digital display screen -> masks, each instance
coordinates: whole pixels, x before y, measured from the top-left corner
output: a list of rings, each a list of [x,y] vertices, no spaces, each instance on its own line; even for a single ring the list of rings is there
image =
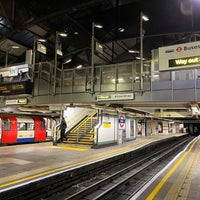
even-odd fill
[[[0,96],[12,95],[23,94],[30,94],[32,93],[33,83],[29,80],[25,80],[27,81],[16,82],[4,83],[0,83]]]
[[[200,56],[195,56],[193,57],[189,57],[181,58],[173,59],[169,60],[169,67],[173,67],[184,66],[191,65],[200,64]]]

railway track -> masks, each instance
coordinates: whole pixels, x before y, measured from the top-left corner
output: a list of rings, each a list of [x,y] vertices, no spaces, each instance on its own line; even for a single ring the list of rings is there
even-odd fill
[[[172,138],[160,141],[158,141],[144,147],[131,152],[126,153],[94,163],[70,170],[62,171],[56,174],[28,184],[13,188],[12,190],[6,190],[0,193],[0,199],[9,200],[19,199],[28,200],[52,200],[56,199],[60,200],[79,199],[83,200],[98,199],[128,199],[133,194],[153,176],[169,161],[170,157],[172,157],[176,154],[194,138],[192,137],[185,136],[178,138]]]
[[[169,159],[174,153],[188,142],[188,140],[185,140],[180,143],[169,146],[162,149],[154,153],[149,156],[148,155],[144,158],[137,162],[109,176],[74,194],[68,197],[64,198],[64,200],[73,200],[77,199],[88,200],[95,200],[104,199],[102,200],[111,199],[124,199],[122,200],[128,199],[134,194],[154,176],[163,166]],[[166,161],[164,162],[162,164],[162,161]]]

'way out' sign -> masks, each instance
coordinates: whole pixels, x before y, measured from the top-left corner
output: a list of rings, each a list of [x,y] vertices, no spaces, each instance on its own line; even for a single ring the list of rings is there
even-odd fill
[[[120,114],[119,116],[118,123],[118,129],[123,130],[125,129],[125,123],[126,119],[125,121],[125,115],[124,114]]]

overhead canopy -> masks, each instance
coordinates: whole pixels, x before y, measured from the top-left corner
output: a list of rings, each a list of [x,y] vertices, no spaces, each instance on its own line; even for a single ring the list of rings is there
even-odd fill
[[[72,1],[60,0],[43,1],[35,0],[30,1],[22,0],[12,1],[4,0],[0,0],[0,66],[5,66],[6,51],[9,54],[8,63],[19,63],[25,61],[25,51],[33,48],[34,38],[44,38],[48,40],[45,45],[47,48],[47,55],[36,55],[36,61],[54,61],[55,39],[56,31],[63,31],[67,33],[68,37],[62,40],[62,47],[63,55],[58,57],[58,63],[60,66],[69,59],[73,59],[70,63],[66,63],[63,67],[72,68],[80,64],[84,66],[90,66],[91,62],[91,44],[92,22],[101,23],[104,27],[101,29],[95,28],[95,37],[99,43],[103,45],[103,53],[95,50],[94,65],[115,63],[129,61],[135,59],[138,54],[129,54],[128,49],[139,50],[140,40],[139,41],[140,29],[140,11],[149,17],[149,21],[143,23],[144,35],[144,57],[151,58],[151,50],[159,47],[199,40],[200,24],[200,2],[197,0],[120,0],[90,0],[86,1],[76,0]],[[12,49],[11,45],[18,45],[20,49]]]

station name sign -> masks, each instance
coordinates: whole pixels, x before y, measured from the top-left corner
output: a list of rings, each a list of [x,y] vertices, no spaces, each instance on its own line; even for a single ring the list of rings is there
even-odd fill
[[[192,57],[188,57],[182,58],[173,59],[169,60],[169,67],[184,66],[189,65],[200,64],[200,56],[196,56]]]
[[[134,97],[133,93],[127,93],[123,94],[118,94],[104,95],[98,95],[97,97],[97,101],[105,101],[120,100],[130,100],[134,99]]]
[[[21,99],[14,99],[6,100],[5,103],[7,105],[18,105],[21,104],[19,105],[26,104],[27,104],[27,99],[25,98]]]

